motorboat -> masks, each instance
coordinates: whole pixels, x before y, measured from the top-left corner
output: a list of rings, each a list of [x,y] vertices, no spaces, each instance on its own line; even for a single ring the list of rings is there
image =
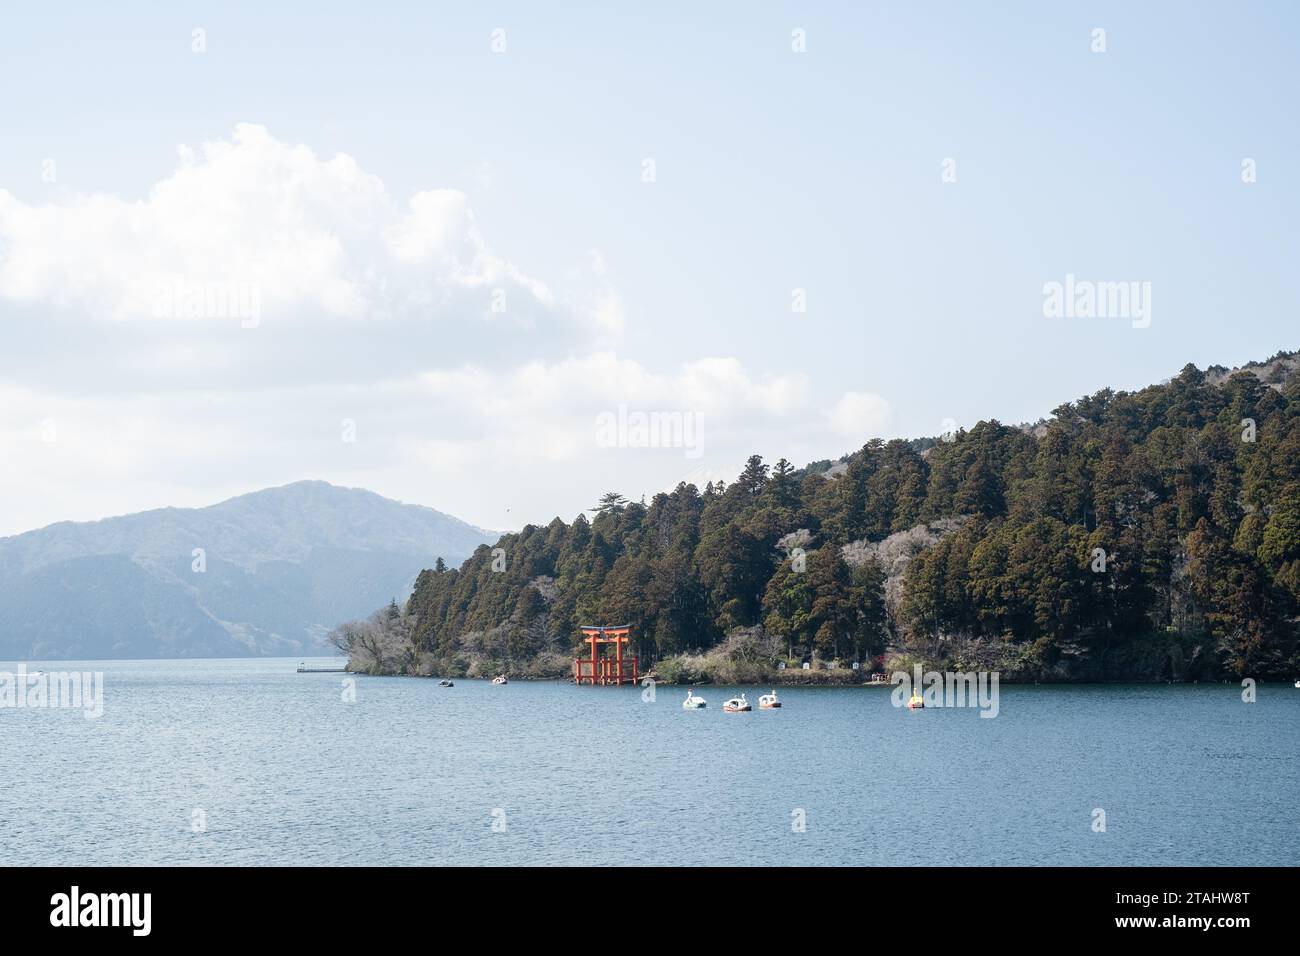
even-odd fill
[[[777,709],[781,708],[782,704],[775,691],[774,689],[770,693],[759,696],[759,705],[760,709]]]
[[[692,688],[683,702],[683,709],[702,709],[707,707],[707,701],[702,697],[694,695]]]
[[[492,679],[492,685],[504,685],[508,683],[507,679],[504,675],[500,675]]]
[[[724,702],[723,708],[724,712],[734,713],[737,712],[749,712],[753,708],[747,700],[746,695],[743,693],[737,697],[732,698]]]

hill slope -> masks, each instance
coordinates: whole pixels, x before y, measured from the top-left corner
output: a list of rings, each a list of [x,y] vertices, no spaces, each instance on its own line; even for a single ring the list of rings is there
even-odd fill
[[[499,670],[564,673],[579,623],[632,623],[642,661],[688,680],[766,678],[780,660],[817,662],[860,661],[872,667],[922,662],[954,668],[998,670],[1010,678],[1056,680],[1295,678],[1300,662],[1300,359],[1292,352],[1240,369],[1187,367],[1170,381],[1130,393],[1107,390],[1058,407],[1049,419],[1017,428],[990,421],[939,439],[872,441],[839,463],[820,462],[801,470],[753,456],[734,484],[680,487],[643,505],[607,495],[595,518],[530,526],[497,542],[507,557],[503,571],[485,546],[458,570],[424,571],[401,620],[376,619],[334,635],[360,670],[487,674]]]
[[[236,656],[319,651],[321,637],[334,622],[406,594],[419,569],[439,558],[459,562],[492,535],[433,509],[396,502],[367,491],[305,481],[240,496],[203,509],[168,508],[86,523],[64,523],[0,540],[0,660],[33,660]],[[196,572],[194,549],[202,549],[206,569]]]

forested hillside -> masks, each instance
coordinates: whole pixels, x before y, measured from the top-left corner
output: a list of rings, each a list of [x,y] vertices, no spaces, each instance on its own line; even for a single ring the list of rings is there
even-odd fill
[[[440,565],[420,574],[408,607],[335,632],[360,669],[421,673],[567,673],[579,623],[632,623],[642,657],[670,677],[762,675],[780,659],[813,662],[814,673],[834,661],[877,667],[919,660],[942,666],[998,668],[1011,678],[1141,680],[1296,677],[1300,571],[1300,361],[1289,352],[1241,370],[1186,368],[1170,382],[1133,393],[1105,391],[1061,406],[1035,426],[1011,427],[990,420],[938,440],[871,442],[845,459],[796,469],[783,459],[770,466],[755,455],[732,484],[685,485],[640,504],[607,494],[593,516],[525,528],[479,550],[457,570]]]

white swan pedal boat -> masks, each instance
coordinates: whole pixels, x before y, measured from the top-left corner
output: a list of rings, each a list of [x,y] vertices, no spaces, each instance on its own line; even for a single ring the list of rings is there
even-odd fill
[[[693,690],[688,692],[688,694],[682,705],[684,709],[702,709],[707,707],[707,702],[705,698],[694,695]]]
[[[774,689],[769,694],[761,695],[759,699],[759,705],[760,709],[778,709],[782,707],[782,704]]]
[[[746,695],[742,693],[740,696],[732,698],[724,702],[723,708],[724,712],[732,713],[741,712],[748,712],[752,710],[752,706],[747,700]]]
[[[508,683],[507,678],[503,675],[492,678],[492,685],[504,685]]]

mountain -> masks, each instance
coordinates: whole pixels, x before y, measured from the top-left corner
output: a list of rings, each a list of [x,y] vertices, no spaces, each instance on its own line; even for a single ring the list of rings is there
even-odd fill
[[[845,662],[877,669],[988,670],[1016,680],[1162,680],[1293,679],[1300,670],[1300,355],[1291,351],[1236,369],[1188,365],[1169,381],[1132,392],[1107,389],[1062,405],[1037,423],[1011,426],[991,420],[936,438],[869,442],[838,462],[817,461],[801,469],[753,455],[733,483],[683,484],[644,505],[607,493],[591,519],[555,520],[500,538],[504,567],[485,545],[460,568],[422,571],[404,614],[382,614],[338,628],[331,641],[350,653],[353,669],[398,673],[563,675],[571,666],[579,623],[631,624],[640,659],[666,680],[760,681],[832,674],[845,681],[861,679]]]
[[[365,490],[344,488],[317,481],[303,481],[236,497],[206,508],[166,508],[86,523],[65,522],[0,540],[0,660],[222,657],[320,652],[322,635],[336,622],[408,594],[417,573],[440,557],[458,563],[495,535],[430,508],[399,503]]]

